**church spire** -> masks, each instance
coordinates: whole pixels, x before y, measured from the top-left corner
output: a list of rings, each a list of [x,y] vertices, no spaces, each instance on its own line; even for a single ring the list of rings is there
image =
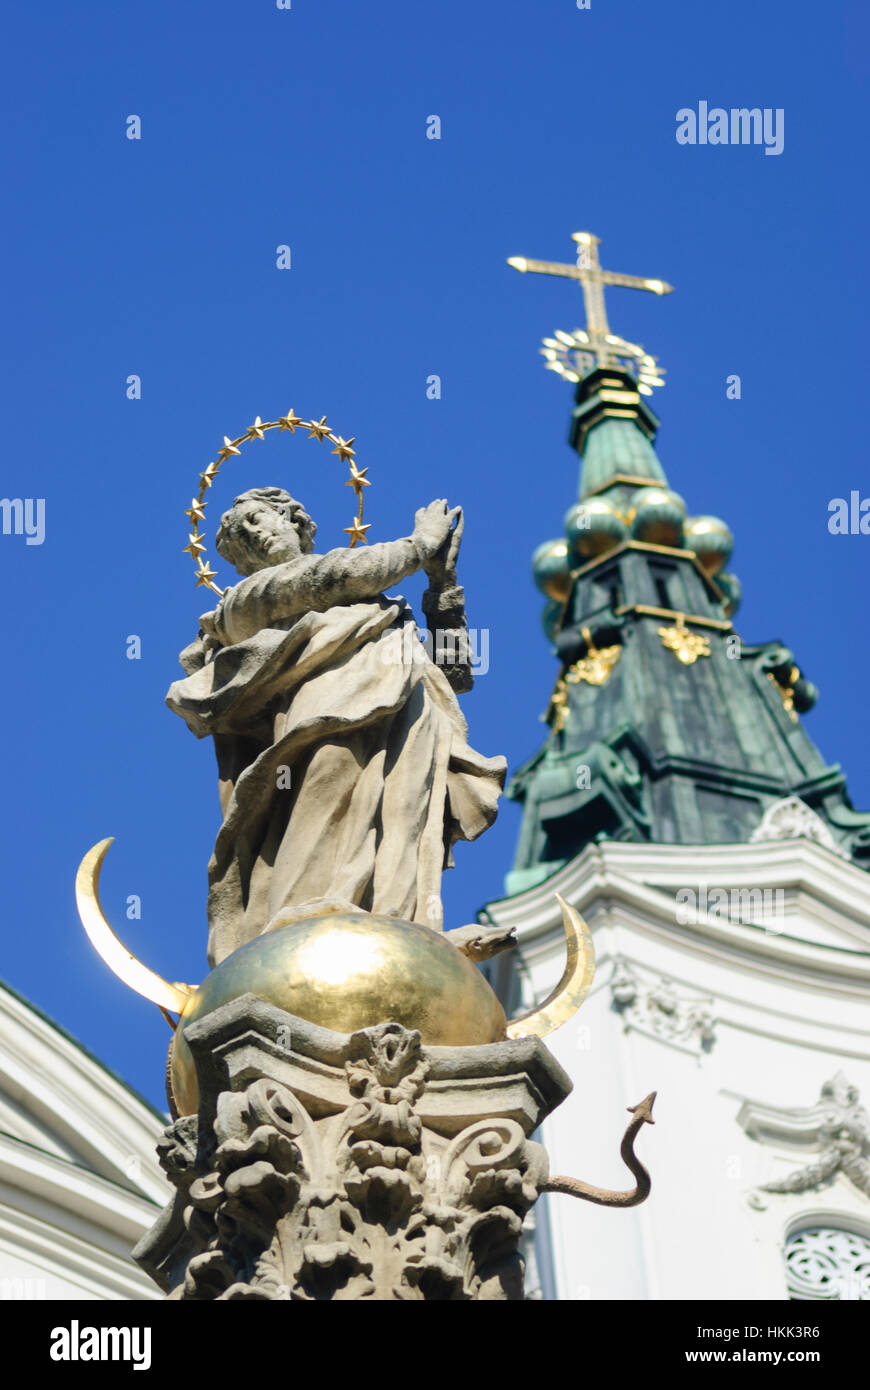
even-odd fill
[[[653,445],[660,422],[645,400],[654,388],[664,386],[664,368],[641,346],[610,332],[604,296],[605,286],[639,289],[661,295],[674,292],[665,281],[604,270],[599,261],[600,238],[590,232],[576,232],[577,264],[510,258],[507,263],[519,271],[550,274],[574,280],[582,286],[587,326],[542,339],[546,367],[576,386],[568,441],[581,458],[577,500],[565,516],[565,537],[543,543],[532,558],[535,582],[550,600],[544,614],[545,632],[554,639],[562,623],[573,568],[631,539],[682,547],[696,541],[695,554],[710,575],[722,571],[730,555],[732,540],[726,524],[713,517],[687,518],[684,499],[668,489],[666,476]],[[739,600],[739,583],[725,573],[714,597],[732,616]]]
[[[578,497],[580,501],[615,486],[637,487],[653,483],[666,484],[665,473],[653,447],[659,421],[643,398],[630,374],[612,369],[596,369],[583,377],[576,386],[568,441],[581,457]]]
[[[647,291],[660,296],[674,292],[665,281],[604,270],[599,261],[600,238],[586,231],[571,234],[577,246],[576,264],[509,257],[508,264],[523,273],[529,272],[560,276],[581,284],[587,326],[544,338],[541,350],[548,368],[577,386],[569,441],[584,461],[577,495],[581,498],[601,492],[613,480],[624,477],[633,484],[664,483],[666,478],[652,446],[658,426],[657,418],[641,398],[651,396],[653,388],[664,386],[664,369],[644,348],[613,333],[608,322],[604,290],[608,285]]]
[[[745,644],[733,627],[741,586],[726,569],[733,543],[729,528],[715,516],[687,516],[684,500],[670,488],[654,447],[658,421],[645,399],[663,382],[660,368],[644,349],[609,332],[602,287],[611,284],[668,293],[670,285],[601,270],[594,236],[578,233],[578,266],[512,259],[513,267],[577,279],[585,290],[587,326],[543,340],[546,365],[575,386],[569,441],[582,460],[577,498],[566,514],[564,536],[539,546],[532,560],[535,582],[549,600],[543,621],[560,666],[545,718],[550,732],[544,745],[514,777],[506,793],[524,806],[522,832],[507,892],[518,892],[549,876],[595,839],[646,840],[665,843],[708,844],[747,841],[779,802],[797,796],[825,822],[838,853],[870,866],[870,816],[852,809],[839,767],[827,767],[799,720],[818,695],[782,643]]]

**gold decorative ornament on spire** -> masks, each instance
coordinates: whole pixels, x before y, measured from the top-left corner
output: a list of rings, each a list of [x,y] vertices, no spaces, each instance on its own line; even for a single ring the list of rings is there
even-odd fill
[[[793,722],[799,722],[798,714],[794,706],[794,687],[800,678],[800,669],[796,666],[792,666],[787,679],[783,681],[778,680],[772,671],[767,672],[768,678],[780,696],[785,711]]]
[[[661,626],[657,630],[663,646],[672,652],[680,663],[688,666],[693,664],[701,657],[710,657],[710,640],[701,634],[690,632],[685,623],[685,615],[678,612],[675,624],[670,627]]]
[[[586,655],[575,662],[566,674],[566,682],[576,684],[584,681],[596,687],[606,684],[614,667],[619,660],[622,653],[622,647],[618,644],[599,649],[594,644],[589,627],[582,627],[582,635],[587,644]]]
[[[319,421],[302,419],[291,410],[275,421],[263,422],[259,415],[243,434],[234,439],[224,436],[223,447],[218,451],[216,459],[201,473],[198,493],[185,513],[190,522],[188,545],[183,548],[195,563],[196,587],[207,587],[221,597],[225,591],[214,582],[217,573],[204,558],[206,549],[199,523],[205,523],[206,492],[212,485],[223,462],[240,453],[242,444],[265,438],[265,432],[274,429],[295,433],[297,428],[309,430],[309,439],[326,440],[337,446],[330,451],[350,466],[350,477],[345,485],[353,488],[356,500],[356,513],[350,525],[343,530],[349,537],[349,547],[353,548],[360,542],[367,543],[366,533],[371,525],[363,523],[363,490],[372,484],[366,476],[368,468],[358,470],[355,459],[354,438],[347,440],[331,431],[324,415]]]
[[[560,276],[578,281],[583,290],[587,327],[568,333],[558,329],[553,337],[543,339],[542,355],[546,357],[546,366],[570,381],[577,382],[596,368],[610,368],[626,372],[636,378],[640,394],[651,395],[652,388],[664,385],[664,370],[653,357],[640,346],[611,333],[606,315],[604,287],[608,285],[644,290],[660,295],[671,293],[674,287],[661,280],[612,272],[601,268],[598,252],[599,238],[588,232],[576,232],[571,235],[578,247],[576,264],[568,264],[514,257],[508,258],[507,264],[522,273],[531,272]]]
[[[568,692],[565,674],[563,673],[558,676],[551,698],[547,712],[543,717],[545,722],[549,724],[553,733],[558,734],[563,732],[568,716]]]

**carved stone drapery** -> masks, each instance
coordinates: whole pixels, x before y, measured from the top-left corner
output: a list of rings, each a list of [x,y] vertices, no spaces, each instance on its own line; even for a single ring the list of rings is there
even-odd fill
[[[173,1298],[189,1300],[522,1299],[523,1265],[517,1248],[524,1218],[547,1179],[546,1154],[528,1136],[571,1089],[566,1075],[537,1038],[463,1048],[424,1048],[418,1033],[389,1022],[347,1036],[311,1025],[247,994],[187,1028],[186,1035],[197,1063],[201,1101],[199,1115],[180,1119],[166,1130],[158,1153],[176,1191],[174,1202],[138,1246],[134,1257]]]

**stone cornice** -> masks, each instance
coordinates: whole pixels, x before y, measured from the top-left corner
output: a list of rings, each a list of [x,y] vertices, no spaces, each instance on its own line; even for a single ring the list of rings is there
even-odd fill
[[[166,1199],[166,1183],[156,1161],[154,1146],[161,1124],[149,1107],[62,1031],[15,994],[0,987],[0,1093],[25,1112],[32,1126],[43,1127],[49,1140],[44,1151],[27,1145],[28,1151],[45,1154],[59,1142],[82,1169],[90,1169],[95,1176],[160,1204]],[[136,1159],[135,1177],[131,1177],[131,1162]]]
[[[762,975],[786,976],[810,989],[870,996],[870,883],[865,873],[812,841],[801,839],[742,845],[704,846],[670,846],[611,842],[591,846],[549,879],[524,893],[488,904],[483,915],[498,926],[516,926],[519,945],[530,959],[560,947],[560,916],[554,893],[560,893],[588,918],[593,934],[617,909],[625,912],[639,931],[682,948],[691,955],[728,961]],[[701,883],[732,888],[783,888],[800,905],[800,920],[786,920],[779,934],[705,913],[691,926],[676,921],[674,891]],[[842,945],[808,937],[816,917],[820,936],[841,936]]]
[[[5,1203],[17,1207],[21,1196],[11,1203],[10,1192],[27,1194],[34,1202],[34,1214],[59,1225],[59,1211],[64,1213],[63,1226],[84,1239],[96,1240],[101,1235],[100,1244],[104,1244],[107,1233],[119,1256],[124,1254],[153,1219],[157,1204],[104,1179],[82,1167],[35,1148],[8,1135],[0,1134],[0,1192]]]
[[[120,1256],[103,1247],[95,1248],[93,1240],[84,1238],[54,1220],[35,1215],[20,1205],[13,1209],[0,1204],[0,1248],[26,1265],[34,1265],[52,1278],[74,1286],[97,1299],[121,1299],[148,1300],[161,1296],[134,1265],[126,1251]]]

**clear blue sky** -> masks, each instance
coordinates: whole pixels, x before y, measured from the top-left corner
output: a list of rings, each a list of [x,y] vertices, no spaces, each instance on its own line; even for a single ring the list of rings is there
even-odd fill
[[[571,390],[540,366],[539,337],[582,322],[578,291],[567,282],[515,274],[506,256],[571,259],[571,231],[594,230],[607,268],[666,278],[678,291],[667,300],[616,290],[608,298],[612,327],[660,356],[669,382],[656,396],[661,461],[692,511],[722,514],[738,537],[733,564],[746,595],[737,626],[746,641],[784,639],[822,697],[805,724],[829,761],[844,763],[856,805],[869,807],[867,593],[870,537],[828,535],[828,499],[870,489],[866,435],[868,24],[860,4],[733,0],[726,5],[600,0],[581,13],[572,0],[444,2],[297,0],[284,12],[269,1],[62,5],[54,1],[7,14],[3,92],[4,455],[1,494],[47,499],[45,544],[0,535],[5,600],[3,925],[0,973],[159,1105],[167,1029],[155,1008],[125,991],[94,956],[77,922],[71,885],[79,858],[99,837],[117,836],[104,872],[104,906],[134,951],[169,978],[195,980],[204,973],[206,865],[219,822],[214,755],[162,703],[205,606],[191,579],[183,510],[221,438],[294,407],[354,436],[374,484],[367,498],[372,540],[408,534],[416,506],[442,494],[467,508],[463,564],[470,624],[491,629],[491,668],[464,702],[475,747],[518,764],[537,747],[556,666],[538,625],[542,602],[529,580],[530,551],[554,534],[576,491],[576,461],[565,442]],[[338,461],[313,442],[271,435],[223,470],[212,512],[249,485],[286,484],[314,510],[324,549],[341,542],[350,498]],[[785,109],[785,152],[770,158],[758,147],[678,147],[675,112],[699,102]],[[445,898],[450,925],[461,925],[500,890],[518,832],[518,809],[505,803],[498,825],[475,846],[460,846]],[[727,374],[741,374],[743,400],[725,400]],[[125,897],[141,895],[142,921],[125,920]],[[427,374],[442,376],[443,399],[426,400]],[[124,398],[128,374],[142,376],[142,400]],[[292,270],[275,268],[277,245],[292,246]],[[142,660],[125,659],[127,635],[142,637]],[[141,116],[142,140],[125,139],[127,115]],[[426,140],[427,115],[441,116],[442,140]]]

